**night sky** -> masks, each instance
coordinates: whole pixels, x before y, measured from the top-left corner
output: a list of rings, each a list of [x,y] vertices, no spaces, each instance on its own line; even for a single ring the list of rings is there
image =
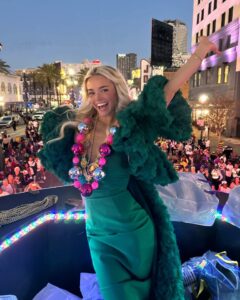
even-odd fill
[[[4,46],[0,53],[0,57],[10,65],[12,70],[23,68],[37,67],[45,63],[50,63],[58,60],[68,63],[80,63],[84,60],[100,59],[103,63],[115,66],[117,53],[137,53],[138,61],[143,58],[148,59],[151,53],[151,18],[160,20],[171,19],[178,19],[186,23],[188,27],[188,49],[190,49],[193,4],[193,0],[171,0],[167,1],[153,0],[123,0],[119,1],[109,0],[67,0],[0,0],[0,41]]]

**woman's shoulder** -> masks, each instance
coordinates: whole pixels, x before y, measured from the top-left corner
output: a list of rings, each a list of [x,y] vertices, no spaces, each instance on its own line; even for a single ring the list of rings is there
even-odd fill
[[[74,119],[76,114],[74,110],[73,110],[67,106],[60,106],[53,110],[51,110],[45,113],[41,126],[40,131],[44,143],[49,140],[53,138],[56,138],[59,134],[61,126],[66,122],[75,120]]]

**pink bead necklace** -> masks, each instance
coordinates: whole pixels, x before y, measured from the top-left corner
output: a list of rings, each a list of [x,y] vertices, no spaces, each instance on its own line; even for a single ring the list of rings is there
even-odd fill
[[[107,161],[106,157],[110,155],[112,150],[111,146],[113,142],[113,137],[116,131],[116,127],[111,127],[104,143],[100,145],[98,154],[96,160],[90,164],[95,134],[97,120],[96,118],[93,126],[93,119],[89,118],[84,118],[84,120],[78,124],[78,132],[75,139],[75,144],[71,147],[74,155],[73,160],[73,167],[69,170],[69,174],[70,178],[74,181],[73,186],[79,190],[83,196],[87,197],[91,195],[93,191],[99,187],[99,183],[105,176],[105,172],[102,170]],[[89,155],[87,156],[86,138],[93,127],[93,134],[92,141]]]

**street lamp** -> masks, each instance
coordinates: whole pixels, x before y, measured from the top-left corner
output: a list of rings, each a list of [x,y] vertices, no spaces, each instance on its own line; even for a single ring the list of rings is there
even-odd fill
[[[206,94],[202,94],[198,97],[200,98],[198,99],[201,105],[201,112],[200,116],[201,120],[198,120],[198,125],[200,126],[201,134],[200,138],[202,142],[203,135],[203,131],[205,126],[204,121],[203,110],[203,106],[208,100],[208,95]]]
[[[69,94],[71,103],[74,107],[75,99],[76,101],[75,92],[74,86],[78,85],[77,84],[77,80],[75,78],[74,80],[75,74],[75,70],[71,68],[69,69],[68,70],[68,74],[70,79],[67,80],[67,85],[70,86],[71,86],[70,92]]]
[[[4,97],[2,96],[0,96],[0,114],[2,114],[4,105]]]
[[[23,99],[25,103],[26,111],[26,119],[28,119],[28,102],[29,98],[28,91],[28,87],[27,76],[25,72],[25,71],[24,69],[22,74],[23,88]]]

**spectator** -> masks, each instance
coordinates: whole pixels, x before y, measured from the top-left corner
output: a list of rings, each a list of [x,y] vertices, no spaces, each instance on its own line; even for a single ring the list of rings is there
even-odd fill
[[[9,193],[5,191],[0,187],[0,197],[6,196],[10,194]]]
[[[219,186],[219,191],[221,192],[228,193],[232,190],[228,187],[227,182],[228,181],[222,181],[220,185]]]
[[[14,177],[12,174],[9,174],[7,178],[9,183],[9,186],[10,184],[13,190],[14,195],[16,192],[16,187]]]
[[[14,175],[15,173],[14,181],[16,188],[17,193],[22,192],[24,188],[24,177],[21,171],[20,172],[20,167],[18,166],[17,165],[14,169]]]
[[[215,165],[211,172],[212,183],[212,185],[213,183],[212,188],[217,191],[218,189],[219,191],[219,186],[221,181],[223,178],[223,176],[220,170],[219,169],[218,165]]]
[[[210,145],[211,143],[209,139],[208,138],[205,142],[206,150],[207,148],[210,152]]]
[[[16,131],[17,123],[15,119],[16,118],[13,118],[12,125],[13,130]]]
[[[232,183],[233,173],[232,175],[233,166],[231,162],[229,160],[226,166],[225,174],[225,178],[227,182],[228,187],[230,187],[231,181]]]
[[[9,183],[7,178],[5,178],[4,180],[3,178],[1,189],[9,194],[14,194],[14,190],[13,187]]]
[[[35,175],[33,180],[34,181],[32,181],[25,187],[24,192],[34,191],[42,189],[41,188],[41,187],[36,181]]]
[[[240,186],[240,177],[235,177],[231,183],[230,186],[231,190],[232,189],[238,186]]]

